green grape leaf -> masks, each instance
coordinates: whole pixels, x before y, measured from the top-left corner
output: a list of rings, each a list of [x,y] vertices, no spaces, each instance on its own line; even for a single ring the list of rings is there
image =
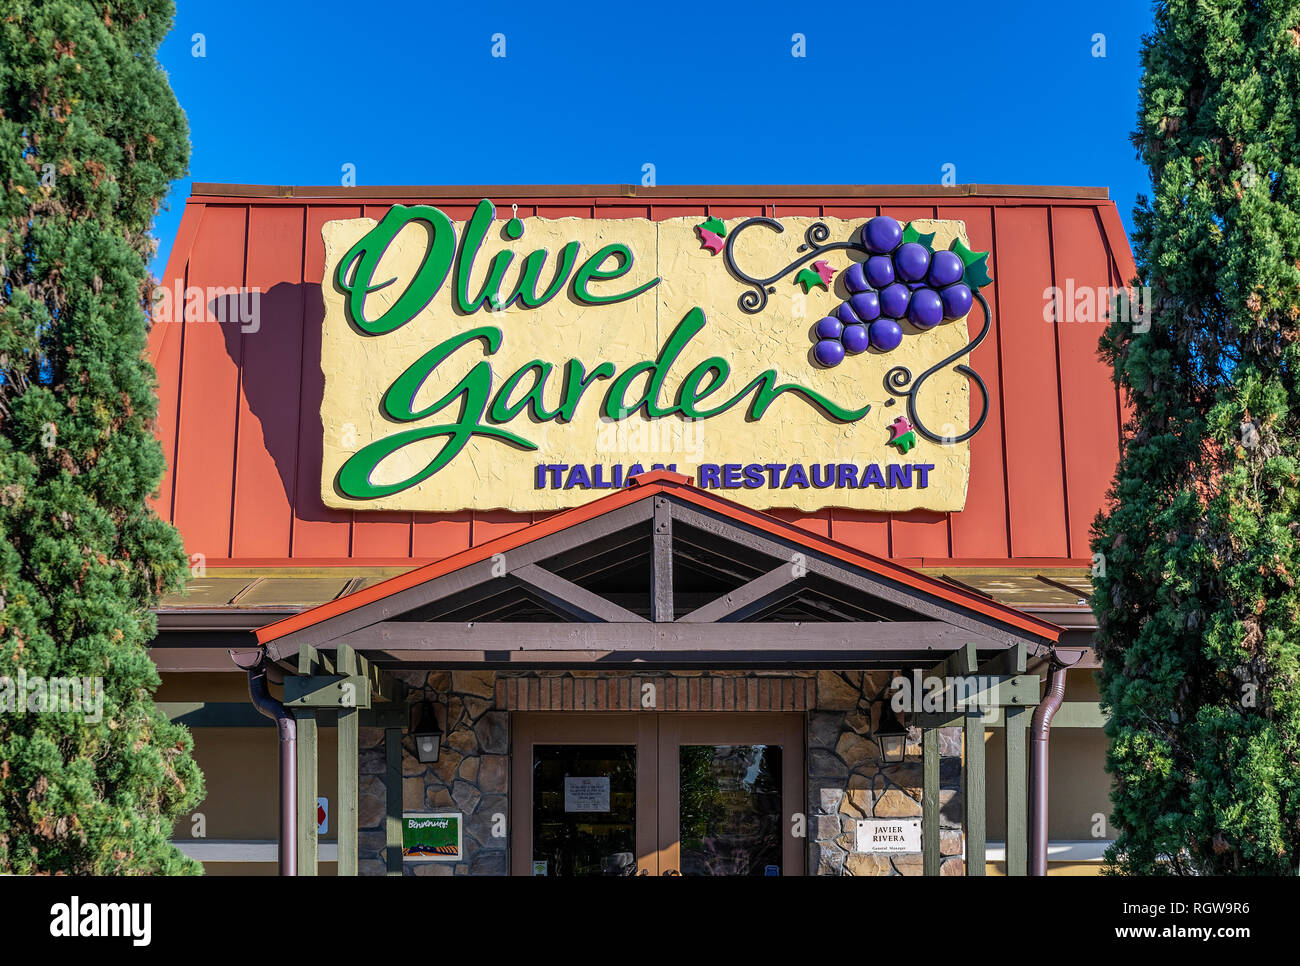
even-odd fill
[[[795,277],[795,283],[803,286],[805,295],[815,286],[819,286],[825,290],[829,290],[827,283],[816,270],[809,268],[804,268]]]
[[[965,266],[963,282],[975,291],[992,282],[987,266],[988,252],[975,252],[962,243],[960,239],[955,239],[950,249],[957,254]]]
[[[923,245],[928,249],[933,251],[933,240],[936,233],[921,234],[914,228],[913,223],[909,222],[904,229],[902,237],[902,243],[908,243],[915,242]]]
[[[722,221],[716,217],[711,217],[697,227],[701,229],[709,231],[720,237],[726,237],[726,229]]]

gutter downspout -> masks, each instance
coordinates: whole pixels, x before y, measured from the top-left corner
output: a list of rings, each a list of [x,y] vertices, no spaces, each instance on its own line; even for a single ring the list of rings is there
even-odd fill
[[[278,870],[280,876],[297,876],[297,839],[296,722],[292,714],[270,695],[267,683],[267,667],[264,651],[231,651],[230,655],[234,663],[247,672],[250,699],[260,713],[276,722],[279,741],[279,821]]]
[[[1067,665],[1060,663],[1054,648],[1050,654],[1047,692],[1044,700],[1035,711],[1031,721],[1030,780],[1030,815],[1029,872],[1030,876],[1046,876],[1048,848],[1048,743],[1052,719],[1063,702],[1066,684]]]

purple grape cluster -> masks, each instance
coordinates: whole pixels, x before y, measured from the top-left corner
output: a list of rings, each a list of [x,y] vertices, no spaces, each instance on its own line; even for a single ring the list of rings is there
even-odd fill
[[[871,347],[883,352],[894,350],[902,342],[903,330],[900,323],[904,318],[919,329],[929,329],[942,322],[961,318],[968,314],[974,301],[971,288],[963,282],[965,264],[955,252],[944,250],[933,252],[923,244],[903,241],[904,229],[896,219],[881,215],[868,220],[861,230],[861,243],[871,254],[864,262],[853,262],[843,274],[851,298],[841,304],[833,315],[823,318],[815,327],[814,357],[821,366],[832,367],[842,362],[846,354],[857,354]]]

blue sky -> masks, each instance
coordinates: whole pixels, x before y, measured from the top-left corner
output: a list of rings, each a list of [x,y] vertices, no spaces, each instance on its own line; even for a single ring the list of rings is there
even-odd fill
[[[644,164],[654,164],[657,184],[939,184],[949,163],[959,183],[1105,185],[1130,228],[1132,204],[1149,183],[1127,136],[1135,124],[1141,35],[1150,28],[1150,6],[1138,0],[1095,0],[1087,4],[1045,4],[1027,0],[824,3],[468,3],[181,0],[174,29],[159,52],[191,127],[193,181],[265,184],[340,184],[344,164],[355,164],[358,185],[641,183]],[[161,273],[191,187],[189,179],[175,184],[154,230],[161,244],[153,271]],[[505,57],[491,56],[496,34],[505,35]],[[794,34],[803,34],[805,57],[792,56]],[[1093,56],[1098,33],[1104,36],[1105,57]],[[194,56],[199,33],[205,56]]]

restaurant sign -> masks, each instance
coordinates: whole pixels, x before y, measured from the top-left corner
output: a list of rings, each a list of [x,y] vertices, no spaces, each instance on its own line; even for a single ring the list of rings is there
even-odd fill
[[[966,499],[970,440],[988,414],[987,392],[967,359],[993,322],[980,288],[989,282],[985,253],[973,252],[960,221],[831,218],[501,219],[485,199],[462,224],[430,205],[393,206],[379,222],[367,217],[326,223],[321,364],[324,373],[322,498],[329,507],[401,511],[548,510],[578,505],[653,468],[670,468],[743,504],[756,507],[961,510]]]

